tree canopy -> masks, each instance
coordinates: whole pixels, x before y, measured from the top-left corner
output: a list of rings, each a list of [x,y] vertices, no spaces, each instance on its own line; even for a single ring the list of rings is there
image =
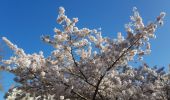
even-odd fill
[[[44,57],[42,50],[38,53],[26,54],[23,49],[19,48],[10,41],[5,37],[2,38],[8,46],[14,51],[15,55],[11,56],[9,60],[3,60],[3,65],[0,70],[8,71],[16,75],[15,80],[19,85],[12,88],[6,94],[5,99],[10,100],[16,99],[23,100],[91,100],[158,100],[170,100],[170,74],[165,72],[162,68],[152,67],[154,68],[149,67],[144,61],[143,56],[151,53],[151,45],[148,39],[156,38],[155,32],[158,27],[163,25],[163,19],[166,13],[162,12],[156,18],[156,20],[145,25],[142,20],[142,18],[139,13],[135,7],[133,9],[133,14],[130,18],[131,22],[125,25],[127,36],[122,36],[122,32],[118,32],[116,40],[111,38],[102,36],[102,31],[99,29],[79,28],[75,25],[78,21],[78,18],[69,19],[65,14],[65,9],[62,7],[60,7],[58,17],[56,21],[62,26],[62,29],[54,28],[54,36],[42,36],[42,40],[55,48],[48,57]],[[138,61],[142,63],[138,68],[134,68],[130,63],[130,62]]]

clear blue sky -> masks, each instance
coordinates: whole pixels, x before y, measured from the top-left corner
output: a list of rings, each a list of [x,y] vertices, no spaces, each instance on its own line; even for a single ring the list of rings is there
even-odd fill
[[[144,58],[147,63],[152,66],[156,65],[163,66],[167,67],[170,62],[170,0],[0,0],[0,37],[5,36],[20,47],[24,49],[26,53],[30,53],[37,52],[41,50],[44,51],[45,55],[49,55],[52,48],[48,45],[44,44],[40,39],[41,34],[48,34],[53,35],[53,28],[58,26],[56,22],[58,7],[61,6],[65,7],[66,13],[70,18],[75,17],[79,17],[79,22],[77,25],[81,28],[85,27],[94,28],[102,28],[103,34],[105,36],[113,37],[114,38],[119,31],[124,32],[124,24],[129,22],[129,17],[132,13],[132,9],[135,5],[140,12],[141,15],[144,19],[145,24],[147,21],[154,20],[157,15],[162,11],[165,11],[167,14],[164,26],[160,28],[156,31],[157,36],[157,40],[152,40],[152,54]],[[5,90],[6,92],[11,84],[15,83],[12,81],[13,75],[6,73],[2,73],[3,80],[2,81]],[[11,51],[5,46],[5,58],[9,58],[10,55],[12,55]],[[0,100],[3,100],[4,93],[0,91]]]

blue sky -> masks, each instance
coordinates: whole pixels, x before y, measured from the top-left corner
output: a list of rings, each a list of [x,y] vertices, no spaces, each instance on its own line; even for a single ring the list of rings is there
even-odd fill
[[[157,39],[151,40],[152,46],[152,51],[151,55],[147,56],[144,58],[147,63],[152,66],[156,65],[163,66],[167,67],[170,62],[170,27],[169,29],[170,23],[170,0],[0,0],[0,37],[5,36],[20,47],[24,49],[26,53],[30,53],[37,52],[43,50],[46,56],[50,54],[50,50],[54,49],[48,45],[43,43],[40,39],[41,34],[48,34],[52,36],[54,27],[60,27],[56,24],[56,20],[58,13],[58,7],[62,6],[66,8],[66,13],[70,18],[74,17],[78,17],[79,21],[77,25],[81,28],[86,27],[93,29],[94,28],[102,28],[103,36],[108,36],[112,38],[116,37],[117,32],[123,32],[125,35],[124,24],[129,22],[129,17],[132,13],[132,9],[134,6],[137,7],[140,13],[144,20],[145,24],[151,20],[155,20],[156,16],[162,11],[167,13],[164,26],[160,28],[156,31]],[[8,89],[14,82],[12,81],[13,75],[3,72],[1,81],[4,87],[4,91],[7,91]],[[5,45],[5,57],[7,60],[12,53]],[[0,92],[0,100],[4,100],[3,99],[4,92]]]

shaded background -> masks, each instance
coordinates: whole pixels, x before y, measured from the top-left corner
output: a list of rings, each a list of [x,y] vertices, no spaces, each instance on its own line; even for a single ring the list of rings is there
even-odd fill
[[[102,28],[103,36],[108,36],[112,38],[116,38],[117,32],[121,32],[125,35],[124,25],[130,21],[128,16],[132,15],[132,9],[134,6],[137,7],[140,13],[144,20],[145,24],[149,21],[154,20],[158,16],[161,11],[163,11],[167,13],[164,26],[160,28],[156,31],[157,39],[155,40],[151,39],[152,49],[152,53],[148,56],[143,59],[151,66],[157,65],[160,66],[165,66],[166,70],[168,70],[168,65],[170,62],[170,19],[170,0],[0,0],[0,37],[4,36],[20,47],[24,49],[26,53],[30,53],[39,52],[40,50],[44,51],[45,56],[49,55],[53,48],[48,45],[43,43],[40,39],[40,36],[44,34],[48,34],[52,36],[54,33],[52,28],[60,26],[56,24],[56,20],[58,13],[58,7],[63,6],[66,10],[66,14],[70,18],[74,17],[78,17],[79,21],[77,25],[81,28],[86,27],[93,29],[94,28]],[[1,72],[2,81],[1,81],[5,91],[0,92],[0,100],[3,100],[3,96],[6,91],[15,83],[13,80],[14,75],[5,72]],[[12,54],[8,47],[4,45],[5,53],[5,59],[9,58]]]

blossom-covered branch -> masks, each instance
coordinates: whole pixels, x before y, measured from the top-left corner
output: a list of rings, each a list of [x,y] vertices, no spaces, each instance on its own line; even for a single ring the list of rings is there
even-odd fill
[[[54,28],[55,33],[53,37],[49,36],[42,36],[42,40],[46,43],[54,47],[54,49],[49,57],[44,57],[42,52],[31,54],[26,54],[23,49],[19,48],[8,40],[7,38],[3,37],[3,39],[6,43],[16,54],[8,60],[3,60],[3,67],[0,68],[1,70],[5,70],[15,74],[16,76],[14,80],[21,84],[11,89],[6,95],[6,99],[10,100],[11,98],[20,99],[22,98],[25,99],[27,98],[36,100],[40,99],[51,100],[55,99],[56,100],[83,100],[137,100],[135,99],[144,100],[169,100],[170,90],[170,73],[165,73],[163,68],[151,67],[144,63],[143,56],[151,53],[151,45],[149,41],[150,38],[156,38],[155,32],[158,26],[162,26],[165,13],[161,12],[159,16],[156,19],[156,20],[145,25],[142,20],[142,18],[136,8],[134,6],[133,12],[133,16],[131,16],[131,22],[125,25],[125,28],[127,33],[126,37],[122,36],[122,32],[118,32],[116,39],[112,39],[107,37],[102,37],[102,31],[98,29],[93,29],[85,28],[79,29],[76,25],[78,18],[69,19],[65,14],[65,9],[62,7],[60,7],[57,22],[62,25],[62,29]],[[129,62],[135,62],[137,61],[142,62],[141,66],[137,67],[131,66]]]

